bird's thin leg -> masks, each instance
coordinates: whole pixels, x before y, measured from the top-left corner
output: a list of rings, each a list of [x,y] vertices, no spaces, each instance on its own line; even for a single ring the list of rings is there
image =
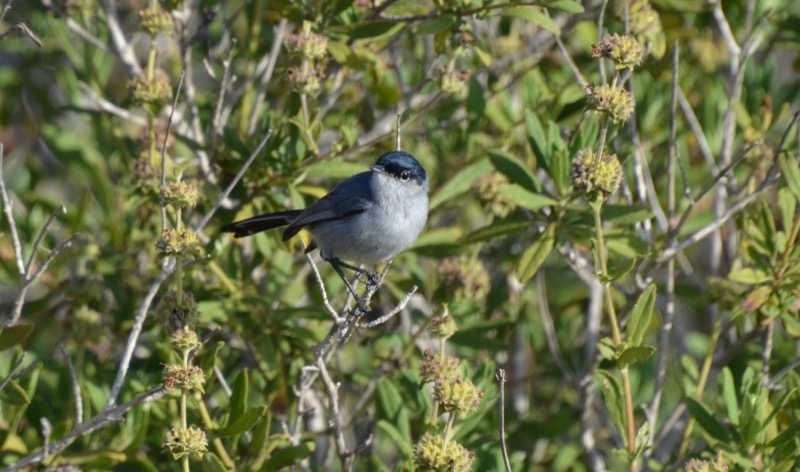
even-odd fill
[[[331,265],[343,281],[349,291],[353,296],[357,303],[359,307],[362,311],[369,311],[369,307],[365,305],[362,297],[360,297],[343,272],[341,267],[351,268],[347,265],[338,260],[340,259],[332,258],[327,260]]]
[[[376,286],[378,283],[378,276],[374,272],[368,271],[362,268],[345,263],[338,259],[336,259],[338,266],[346,268],[352,270],[360,276],[366,277],[366,282],[360,279],[358,279],[367,285],[372,286]]]

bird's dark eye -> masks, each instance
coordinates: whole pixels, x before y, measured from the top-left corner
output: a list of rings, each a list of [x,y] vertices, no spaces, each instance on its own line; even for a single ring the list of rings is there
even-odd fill
[[[411,172],[407,170],[403,170],[399,175],[399,180],[402,182],[406,182],[410,180],[411,176]]]

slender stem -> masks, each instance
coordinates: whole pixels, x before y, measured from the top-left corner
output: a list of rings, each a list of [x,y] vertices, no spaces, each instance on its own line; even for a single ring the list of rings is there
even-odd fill
[[[456,415],[456,414],[455,410],[449,413],[449,415],[448,422],[447,422],[444,434],[445,442],[446,443],[448,443],[451,439],[452,433],[452,429]]]
[[[614,344],[619,347],[622,343],[622,339],[619,324],[615,310],[609,282],[607,281],[608,277],[608,272],[601,216],[602,200],[598,200],[590,203],[593,210],[597,243],[597,256],[596,258],[599,262],[601,273],[603,280],[602,284],[608,313],[611,326]],[[635,451],[635,422],[628,366],[620,368],[623,391],[627,429],[626,433],[627,437],[626,443],[628,452],[632,455]],[[595,198],[601,199],[603,197],[599,196]]]
[[[505,439],[505,420],[504,418],[505,414],[504,410],[505,398],[505,389],[506,375],[505,370],[501,368],[497,372],[496,376],[499,383],[499,397],[498,401],[500,420],[500,445],[506,472],[512,472]]]
[[[710,341],[709,349],[700,372],[697,385],[695,392],[695,399],[700,399],[704,391],[713,362],[716,349],[722,329],[722,316],[718,316],[712,331],[712,337]],[[694,425],[694,419],[689,417],[681,442],[679,450],[679,458],[684,458],[688,450],[689,443],[689,439],[692,433]]]
[[[156,37],[151,35],[150,40],[150,47],[148,59],[147,70],[147,78],[148,82],[154,80],[154,73],[156,54]],[[155,12],[158,7],[158,3],[154,0],[150,0],[149,5],[149,9]]]
[[[599,143],[598,141],[597,158],[598,160],[602,158],[602,154],[604,150],[604,146],[609,127],[609,117],[603,117],[601,126]]]
[[[183,316],[183,289],[182,266],[182,258],[179,254],[176,258],[176,302],[180,315]],[[181,227],[182,212],[181,208],[177,208],[176,213],[176,232],[180,235]]]
[[[226,468],[231,469],[235,468],[235,464],[227,452],[220,438],[217,437],[212,440],[215,452]],[[214,428],[213,422],[206,407],[206,406],[201,397],[198,394],[196,397],[198,410],[205,428],[209,430]]]

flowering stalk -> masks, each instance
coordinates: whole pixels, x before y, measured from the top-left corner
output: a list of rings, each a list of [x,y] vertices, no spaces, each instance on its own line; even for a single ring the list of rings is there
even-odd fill
[[[445,471],[464,472],[469,471],[475,455],[452,438],[455,420],[459,413],[464,415],[478,408],[484,394],[468,379],[461,379],[461,361],[454,356],[445,356],[445,341],[457,331],[455,321],[448,315],[446,305],[444,314],[433,318],[430,325],[430,332],[439,339],[439,352],[437,357],[429,349],[423,353],[424,359],[420,366],[422,383],[433,383],[434,411],[432,421],[435,425],[438,418],[438,412],[440,408],[448,414],[443,434],[426,434],[416,443],[414,461],[418,471]]]
[[[572,163],[572,178],[574,188],[583,193],[593,212],[596,239],[595,256],[595,268],[603,288],[605,304],[611,326],[613,346],[618,349],[623,349],[624,345],[611,291],[601,212],[603,204],[607,197],[617,192],[621,184],[623,175],[621,166],[616,156],[604,154],[605,143],[611,122],[624,123],[632,116],[635,104],[633,95],[620,84],[620,70],[632,69],[641,63],[643,56],[643,51],[636,39],[631,36],[607,35],[599,44],[592,45],[592,53],[594,57],[612,59],[615,70],[611,85],[591,86],[587,87],[589,108],[602,115],[601,129],[596,154],[590,149],[585,149],[579,152]],[[636,431],[628,365],[621,365],[620,372],[622,382],[625,422],[624,436],[630,462],[634,460],[636,448]]]
[[[589,205],[593,208],[596,237],[597,237],[596,259],[599,263],[604,296],[612,331],[612,335],[615,346],[621,347],[623,343],[619,324],[612,298],[602,225],[601,210],[604,199],[598,197]],[[620,369],[625,410],[626,422],[626,440],[627,450],[632,457],[635,451],[635,441],[636,431],[628,365]]]

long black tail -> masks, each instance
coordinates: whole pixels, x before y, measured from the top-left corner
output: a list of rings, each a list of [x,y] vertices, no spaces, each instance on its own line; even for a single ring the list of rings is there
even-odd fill
[[[222,232],[234,233],[234,237],[238,238],[252,235],[261,232],[287,225],[295,219],[303,210],[287,210],[279,212],[270,213],[252,217],[241,221],[231,223],[221,228]]]

